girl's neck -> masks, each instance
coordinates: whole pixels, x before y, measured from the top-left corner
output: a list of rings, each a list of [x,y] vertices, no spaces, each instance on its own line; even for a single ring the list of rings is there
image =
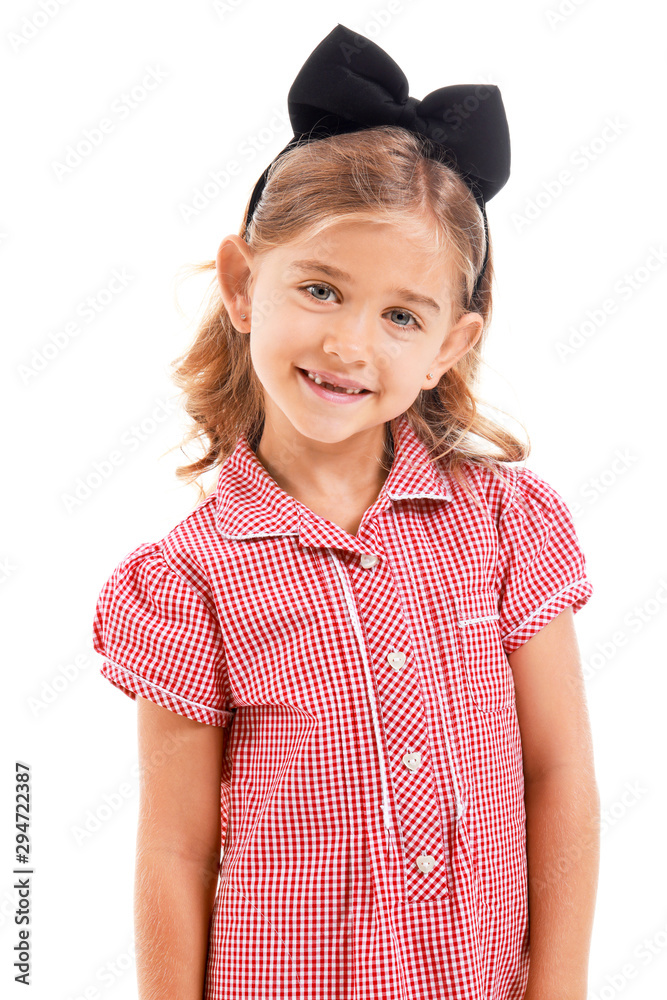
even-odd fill
[[[254,450],[258,459],[280,488],[316,513],[338,525],[350,534],[355,534],[365,512],[377,497],[389,473],[393,459],[393,439],[389,425],[378,426],[375,441],[370,438],[336,452],[318,449],[315,441],[310,447],[301,439],[290,440],[265,425],[258,444]]]

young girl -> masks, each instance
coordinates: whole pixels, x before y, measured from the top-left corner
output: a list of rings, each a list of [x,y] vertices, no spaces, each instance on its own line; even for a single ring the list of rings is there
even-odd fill
[[[241,232],[220,243],[211,306],[176,374],[207,454],[177,471],[185,478],[219,465],[218,487],[161,540],[142,544],[123,558],[101,590],[93,630],[104,676],[137,702],[141,787],[135,919],[139,997],[168,1000],[278,998],[433,1000],[585,999],[598,861],[598,797],[573,616],[593,593],[570,512],[558,492],[521,462],[528,449],[476,409],[475,382],[491,311],[492,262],[484,206],[509,175],[509,140],[497,87],[445,87],[416,102],[399,67],[376,44],[339,24],[312,53],[294,82],[288,101],[295,136],[257,182]]]

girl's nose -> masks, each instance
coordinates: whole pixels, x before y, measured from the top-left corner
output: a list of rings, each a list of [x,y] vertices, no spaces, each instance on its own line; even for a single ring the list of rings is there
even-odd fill
[[[373,363],[377,347],[375,341],[377,334],[375,321],[369,313],[360,313],[356,315],[349,314],[332,325],[324,339],[323,347],[326,353],[335,353],[344,363],[361,362],[368,364]]]

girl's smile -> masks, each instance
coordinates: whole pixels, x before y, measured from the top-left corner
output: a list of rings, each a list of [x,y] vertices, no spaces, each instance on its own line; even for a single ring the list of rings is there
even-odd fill
[[[335,404],[345,404],[357,402],[366,396],[372,394],[370,390],[351,388],[334,388],[334,384],[324,380],[317,374],[312,373],[308,370],[296,367],[301,379],[316,396]]]

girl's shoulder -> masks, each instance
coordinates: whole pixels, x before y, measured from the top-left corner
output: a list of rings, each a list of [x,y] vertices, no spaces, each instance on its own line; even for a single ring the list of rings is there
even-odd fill
[[[159,595],[168,594],[184,587],[209,605],[211,599],[209,566],[211,554],[219,550],[219,538],[216,534],[215,519],[215,496],[211,495],[203,500],[160,538],[137,545],[124,555],[115,566],[105,586],[116,591],[139,587],[150,598],[157,600]]]
[[[101,670],[104,676],[133,699],[138,695],[198,722],[219,726],[228,726],[233,718],[220,682],[224,648],[221,628],[207,570],[206,552],[213,549],[214,504],[205,500],[161,539],[139,545],[121,559],[99,592],[92,627],[93,647],[104,659]]]
[[[569,509],[561,493],[546,479],[534,469],[519,462],[507,463],[487,458],[482,461],[475,459],[466,459],[459,464],[459,476],[451,469],[446,476],[454,493],[463,502],[472,503],[479,509],[484,510],[498,526],[506,518],[530,518],[544,519],[556,510]]]
[[[158,543],[164,558],[174,569],[182,571],[191,576],[204,567],[213,552],[219,552],[220,537],[216,527],[216,494],[213,493],[200,502],[194,509],[180,520]]]

